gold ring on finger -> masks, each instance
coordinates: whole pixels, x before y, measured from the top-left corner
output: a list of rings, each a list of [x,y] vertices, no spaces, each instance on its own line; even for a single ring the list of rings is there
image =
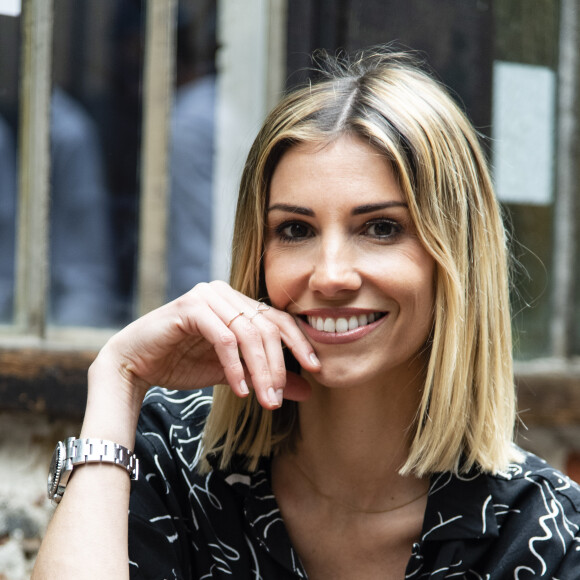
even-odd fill
[[[232,323],[239,317],[243,315],[244,315],[244,311],[242,311],[238,313],[226,324],[227,328],[229,328]]]

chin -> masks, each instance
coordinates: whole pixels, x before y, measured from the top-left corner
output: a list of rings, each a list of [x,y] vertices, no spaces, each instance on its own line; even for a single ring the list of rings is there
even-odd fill
[[[306,375],[306,377],[313,386],[319,385],[331,389],[338,389],[355,388],[370,382],[376,383],[382,380],[376,374],[366,373],[361,373],[360,370],[361,365],[356,363],[346,364],[344,362],[336,364],[327,361],[321,362],[322,366],[321,372]]]

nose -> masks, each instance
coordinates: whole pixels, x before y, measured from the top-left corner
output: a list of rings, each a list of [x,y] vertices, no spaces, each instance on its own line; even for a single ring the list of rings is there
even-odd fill
[[[321,239],[316,258],[313,265],[309,281],[309,287],[311,291],[320,293],[329,297],[359,290],[362,281],[361,276],[356,266],[356,250],[350,245],[336,236]]]

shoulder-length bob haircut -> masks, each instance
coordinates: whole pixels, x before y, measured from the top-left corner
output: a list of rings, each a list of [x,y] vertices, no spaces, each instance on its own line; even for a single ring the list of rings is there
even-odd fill
[[[515,409],[506,235],[485,158],[472,125],[443,87],[409,54],[382,48],[359,53],[351,57],[320,54],[313,59],[319,68],[317,80],[289,94],[268,116],[250,150],[241,181],[233,241],[231,285],[254,299],[267,298],[263,269],[265,216],[270,182],[279,160],[290,147],[305,143],[322,145],[347,134],[366,140],[393,166],[420,240],[436,262],[434,317],[421,402],[409,431],[410,453],[400,473],[421,476],[443,471],[465,472],[474,466],[493,473],[521,457],[513,443]],[[297,404],[290,401],[274,412],[263,409],[253,396],[239,400],[226,385],[214,388],[214,403],[205,430],[205,467],[207,471],[210,455],[224,469],[235,455],[244,457],[249,470],[255,469],[261,456],[273,454],[291,443],[296,431]]]

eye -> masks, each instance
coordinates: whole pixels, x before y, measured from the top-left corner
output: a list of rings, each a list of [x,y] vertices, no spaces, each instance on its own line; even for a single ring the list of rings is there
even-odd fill
[[[388,219],[381,218],[367,222],[364,232],[365,235],[385,240],[394,238],[402,232],[402,227],[398,222]]]
[[[282,241],[294,242],[303,240],[312,236],[312,232],[311,228],[308,224],[301,222],[294,221],[292,222],[284,222],[275,228],[276,233]]]

